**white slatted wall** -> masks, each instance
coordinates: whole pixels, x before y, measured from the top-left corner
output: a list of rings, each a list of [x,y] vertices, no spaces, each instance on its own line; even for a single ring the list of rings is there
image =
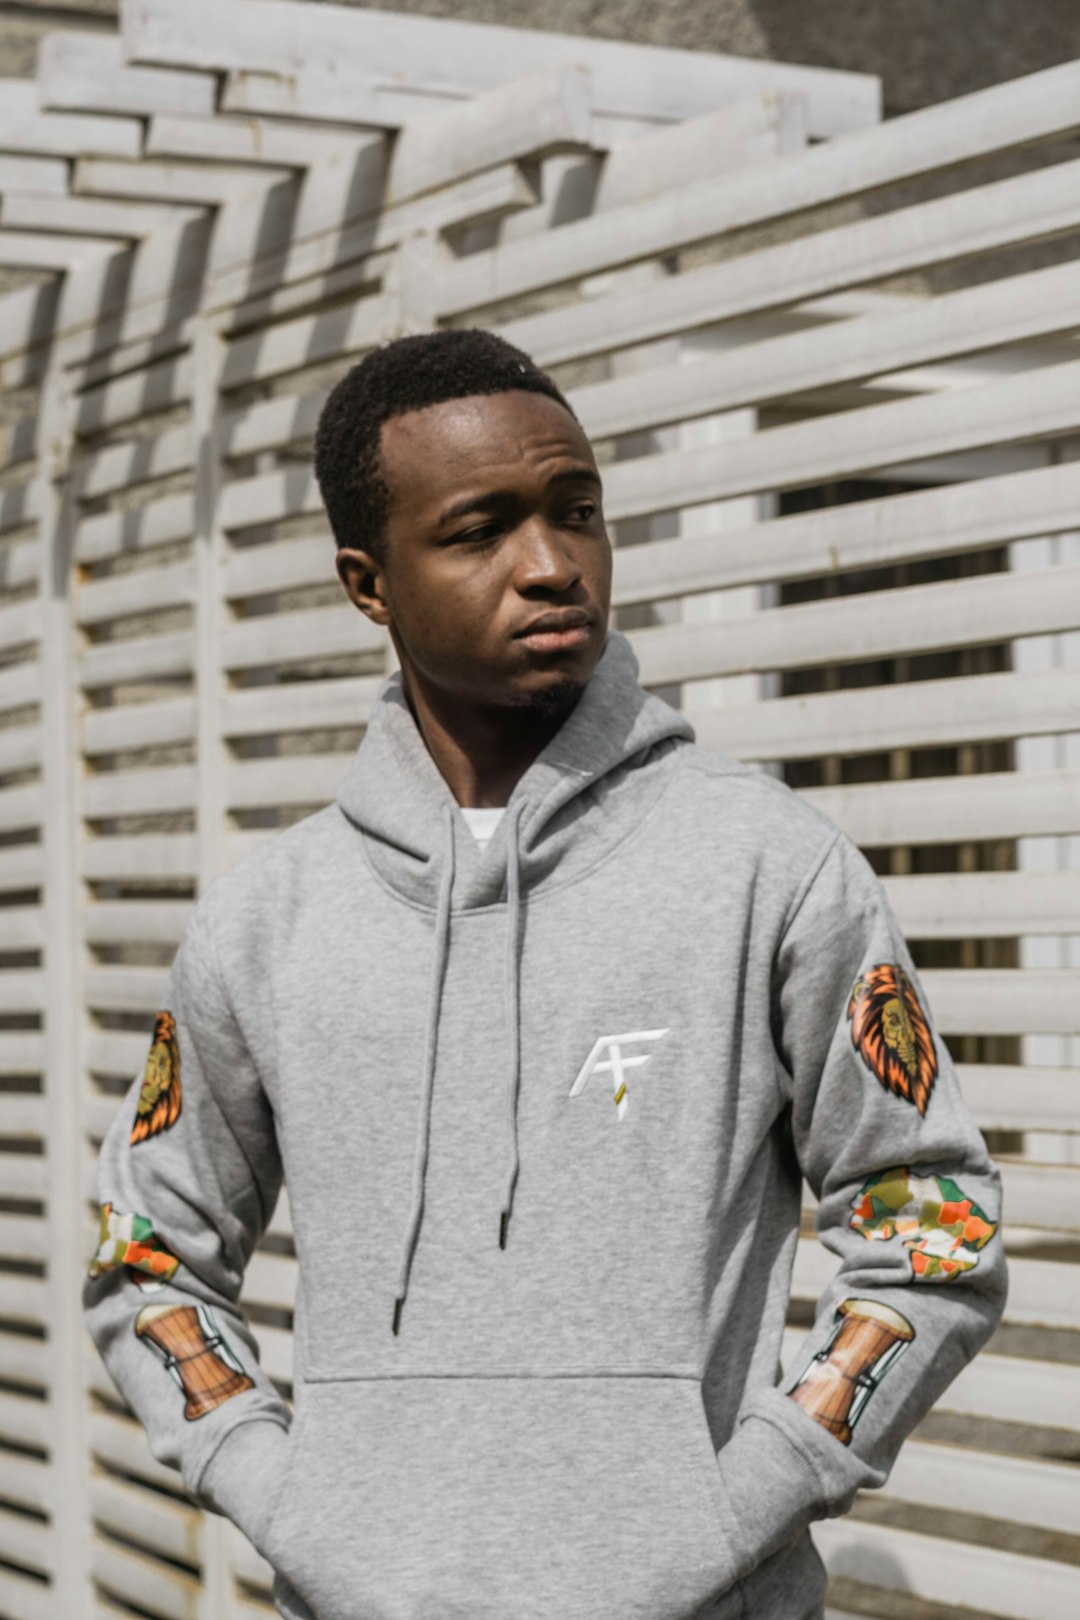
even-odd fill
[[[883,873],[974,1110],[1004,1168],[1013,1287],[1004,1326],[904,1449],[887,1488],[818,1530],[839,1614],[1065,1620],[1080,1613],[1080,1115],[1076,1058],[1080,1028],[1080,345],[1080,63],[880,125],[874,80],[275,0],[137,0],[123,6],[123,37],[57,33],[43,49],[36,86],[10,89],[0,112],[0,264],[34,267],[36,280],[0,299],[5,461],[0,502],[0,1614],[13,1620],[237,1620],[270,1614],[267,1569],[232,1527],[198,1513],[149,1451],[84,1335],[77,1297],[95,1233],[94,1158],[118,1095],[141,1064],[162,978],[199,887],[273,829],[327,802],[347,767],[387,660],[385,641],[343,600],[309,464],[312,428],[329,382],[379,340],[436,324],[497,325],[562,380],[601,454],[615,539],[617,619],[633,637],[646,683],[692,711],[701,739],[785,777],[852,833]],[[267,1369],[288,1391],[294,1270],[285,1197],[246,1282]],[[809,1232],[793,1285],[789,1358],[834,1263]]]

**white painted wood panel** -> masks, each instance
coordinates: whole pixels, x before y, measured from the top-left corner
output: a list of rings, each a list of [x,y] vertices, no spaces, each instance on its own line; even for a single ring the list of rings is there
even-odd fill
[[[831,1575],[844,1575],[873,1584],[885,1576],[889,1584],[917,1597],[939,1603],[960,1605],[1010,1620],[1072,1620],[1080,1601],[1080,1569],[1051,1561],[959,1542],[955,1537],[934,1537],[850,1520],[828,1521],[814,1526],[813,1533]]]
[[[755,171],[715,186],[706,182],[669,192],[652,204],[640,204],[567,226],[544,242],[512,244],[475,257],[473,263],[460,266],[444,289],[443,312],[468,309],[611,268],[615,265],[667,253],[689,244],[966,161],[1028,141],[1043,139],[1074,129],[1080,65],[1068,63],[1039,74],[880,124],[795,154],[770,172],[767,185]]]
[[[37,156],[77,157],[85,152],[136,158],[140,155],[142,140],[141,123],[134,118],[44,112],[39,109],[37,85],[32,79],[0,79],[0,147],[7,152]]]
[[[823,136],[873,123],[880,114],[879,83],[869,76],[599,39],[383,12],[347,11],[335,6],[268,5],[253,0],[224,14],[208,0],[138,0],[123,9],[124,48],[129,60],[201,68],[257,70],[299,78],[316,63],[330,80],[354,50],[368,77],[388,83],[417,81],[428,94],[459,96],[500,84],[544,66],[582,62],[593,74],[597,106],[606,113],[659,120],[678,120],[759,91],[784,89],[807,96],[811,133]]]
[[[934,844],[1022,836],[1080,833],[1080,772],[1065,770],[1041,773],[986,773],[965,777],[932,778],[803,790],[802,796],[840,826],[864,847],[919,843]]]
[[[215,110],[216,86],[214,75],[131,65],[125,61],[120,38],[66,29],[45,34],[39,49],[37,75],[39,105],[44,111],[53,110],[145,116],[166,112],[208,116]]]
[[[1005,674],[923,681],[771,700],[695,715],[694,724],[699,743],[748,761],[789,760],[903,747],[925,747],[950,743],[1064,733],[1074,729],[1080,706],[1080,672],[1065,670],[1042,674]]]

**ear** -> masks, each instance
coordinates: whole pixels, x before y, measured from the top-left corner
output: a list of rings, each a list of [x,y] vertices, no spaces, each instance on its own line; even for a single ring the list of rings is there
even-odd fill
[[[351,602],[372,621],[385,627],[390,626],[391,616],[386,593],[384,569],[369,553],[349,548],[340,548],[336,554],[336,571]]]

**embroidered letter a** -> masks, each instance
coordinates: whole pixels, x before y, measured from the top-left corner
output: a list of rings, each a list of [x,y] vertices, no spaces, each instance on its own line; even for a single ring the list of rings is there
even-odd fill
[[[570,1090],[570,1097],[581,1095],[595,1074],[611,1074],[613,1097],[619,1121],[624,1118],[628,1102],[626,1076],[626,1070],[643,1067],[653,1054],[647,1052],[624,1056],[623,1047],[658,1042],[669,1033],[669,1028],[602,1037],[597,1040]],[[605,1059],[605,1052],[611,1055]]]

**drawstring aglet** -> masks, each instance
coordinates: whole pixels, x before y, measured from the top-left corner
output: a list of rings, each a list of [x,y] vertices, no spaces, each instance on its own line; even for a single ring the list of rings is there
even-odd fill
[[[398,1335],[402,1309],[404,1301],[402,1297],[396,1297],[395,1302],[393,1321],[393,1334]]]
[[[506,1210],[502,1210],[500,1216],[499,1248],[505,1250],[506,1246],[506,1239],[508,1227],[509,1212]]]

